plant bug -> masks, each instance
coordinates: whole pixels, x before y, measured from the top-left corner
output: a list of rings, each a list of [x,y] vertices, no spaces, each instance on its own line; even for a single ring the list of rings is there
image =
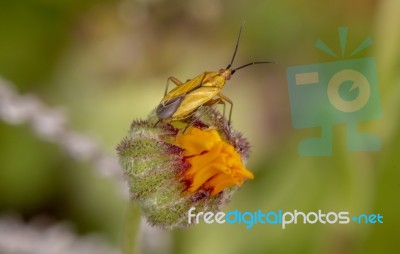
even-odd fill
[[[228,122],[230,125],[233,105],[233,102],[226,96],[220,92],[227,80],[230,80],[231,76],[238,70],[254,64],[258,64],[273,63],[268,61],[252,62],[233,69],[231,67],[235,58],[237,51],[243,26],[243,24],[240,29],[235,48],[231,61],[225,69],[221,69],[218,71],[205,72],[190,80],[183,82],[174,77],[168,77],[164,95],[156,110],[159,120],[156,124],[163,119],[170,121],[181,120],[186,118],[193,114],[197,109],[203,106],[209,106],[211,107],[217,104],[223,104],[223,114],[225,117],[225,103],[230,104],[229,118]],[[169,83],[170,81],[176,85],[177,87],[168,92]]]

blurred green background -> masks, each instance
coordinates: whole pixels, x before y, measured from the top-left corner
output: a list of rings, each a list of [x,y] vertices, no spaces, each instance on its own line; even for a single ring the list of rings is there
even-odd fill
[[[329,1],[307,0],[233,1],[201,0],[124,0],[118,1],[96,0],[0,0],[0,76],[14,83],[21,94],[35,94],[50,107],[62,107],[69,117],[71,128],[96,138],[110,154],[115,154],[114,148],[127,132],[133,119],[144,118],[161,101],[167,76],[173,76],[185,80],[207,71],[226,67],[230,60],[240,25],[246,20],[235,66],[256,60],[276,61],[274,65],[261,65],[239,71],[223,90],[234,101],[233,126],[247,137],[252,145],[252,156],[247,165],[255,174],[255,179],[246,183],[224,210],[257,211],[296,210],[305,211],[348,211],[352,213],[381,213],[384,217],[384,224],[370,225],[349,224],[345,225],[290,225],[283,231],[279,225],[256,225],[250,230],[241,225],[198,225],[185,230],[160,233],[165,245],[157,248],[146,246],[146,239],[141,240],[144,253],[397,253],[400,248],[400,204],[399,200],[400,188],[400,112],[398,103],[400,99],[400,2],[396,0],[351,0]],[[120,246],[126,209],[126,201],[113,180],[100,177],[91,170],[93,164],[74,161],[55,144],[41,140],[29,127],[0,122],[0,215],[13,213],[21,215],[27,221],[38,216],[45,216],[56,222],[68,220],[79,234],[99,233],[114,246]],[[319,129],[296,130],[292,128],[285,72],[286,67],[332,61],[332,57],[314,47],[315,41],[319,38],[339,52],[338,29],[341,25],[349,27],[347,49],[353,49],[369,35],[375,43],[356,57],[375,56],[377,61],[383,115],[378,121],[362,124],[361,128],[382,137],[382,149],[378,152],[349,153],[345,146],[345,126],[335,126],[333,157],[299,157],[296,144],[304,137],[319,135]]]

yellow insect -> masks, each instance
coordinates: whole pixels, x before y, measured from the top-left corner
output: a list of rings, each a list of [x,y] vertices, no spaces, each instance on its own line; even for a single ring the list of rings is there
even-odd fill
[[[221,69],[218,71],[205,72],[190,80],[183,82],[174,77],[168,77],[164,95],[156,110],[156,113],[160,121],[164,119],[170,121],[181,120],[190,116],[199,108],[203,106],[209,106],[211,107],[217,104],[223,104],[223,113],[225,117],[225,103],[230,104],[229,120],[228,123],[230,123],[232,114],[233,102],[227,97],[220,92],[227,80],[230,80],[231,76],[238,70],[245,67],[256,64],[271,63],[266,61],[249,63],[234,69],[229,68],[232,66],[238,47],[243,26],[243,24],[240,29],[235,48],[230,64],[225,69]],[[169,82],[172,81],[177,87],[168,92]]]

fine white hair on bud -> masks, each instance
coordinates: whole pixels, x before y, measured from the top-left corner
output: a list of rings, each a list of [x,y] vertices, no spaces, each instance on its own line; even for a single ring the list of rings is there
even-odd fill
[[[129,185],[131,198],[137,202],[148,222],[152,225],[163,228],[189,227],[187,211],[192,207],[196,207],[196,211],[207,211],[218,212],[231,196],[246,179],[253,179],[253,174],[245,168],[244,163],[249,158],[249,144],[245,138],[231,127],[218,111],[208,107],[201,107],[192,117],[185,120],[170,123],[162,121],[156,124],[158,120],[154,110],[146,120],[136,120],[132,122],[130,130],[117,147],[120,163],[124,171],[125,178]]]

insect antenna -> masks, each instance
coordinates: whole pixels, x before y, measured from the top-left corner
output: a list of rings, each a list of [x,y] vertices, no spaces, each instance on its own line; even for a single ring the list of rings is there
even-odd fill
[[[231,61],[227,67],[226,69],[229,69],[232,65],[234,61],[238,48],[240,40],[242,30],[245,24],[245,22],[243,22],[240,28],[239,34],[237,40],[235,47],[235,48]],[[238,70],[244,68],[251,65],[257,64],[274,63],[274,62],[263,61],[260,61],[256,62],[252,62],[239,67],[232,70],[231,74],[235,73],[237,69]]]
[[[239,34],[237,40],[234,52],[230,63],[227,67],[226,69],[229,69],[232,65],[236,55],[238,48],[241,35],[242,29],[245,23],[246,22],[243,22],[240,28]]]
[[[236,68],[233,70],[232,70],[231,74],[233,74],[238,70],[246,67],[249,66],[257,64],[262,64],[273,63],[275,62],[263,61],[258,61],[256,62],[251,62]]]

